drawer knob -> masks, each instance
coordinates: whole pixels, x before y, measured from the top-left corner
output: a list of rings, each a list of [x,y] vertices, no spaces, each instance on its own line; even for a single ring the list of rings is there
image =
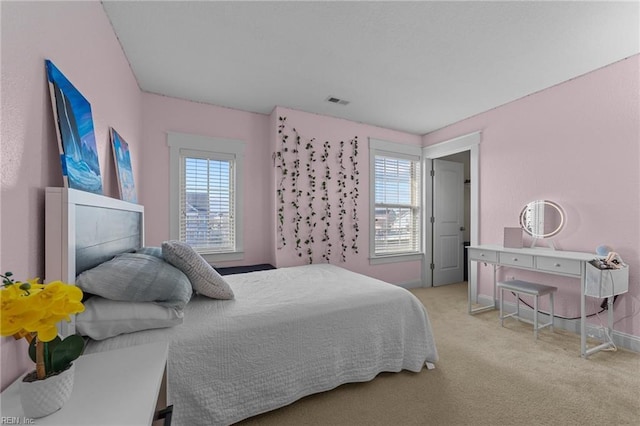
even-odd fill
[[[485,254],[483,253],[479,255],[482,257],[485,257]]]
[[[514,256],[513,261],[518,261],[518,258],[515,258]]]
[[[555,263],[554,267],[555,265],[555,267],[559,267],[562,265],[559,263]]]

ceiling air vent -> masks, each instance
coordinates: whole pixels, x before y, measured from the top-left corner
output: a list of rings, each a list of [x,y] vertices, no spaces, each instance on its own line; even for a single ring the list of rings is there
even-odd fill
[[[325,100],[331,103],[342,105],[346,105],[349,104],[349,101],[344,100],[331,96],[330,96]]]

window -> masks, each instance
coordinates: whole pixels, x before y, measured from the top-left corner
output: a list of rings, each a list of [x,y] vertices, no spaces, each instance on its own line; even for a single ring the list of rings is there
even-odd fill
[[[235,240],[234,163],[233,159],[224,159],[205,153],[182,151],[181,156],[181,163],[179,240],[187,243],[199,251],[223,252],[235,252]]]
[[[241,187],[243,142],[222,140],[191,135],[169,133],[169,142],[171,153],[171,238],[186,242],[210,261],[236,260],[242,258],[242,206]]]
[[[380,141],[370,140],[371,194],[372,201],[370,255],[373,264],[378,259],[415,260],[421,252],[421,199],[420,148]]]

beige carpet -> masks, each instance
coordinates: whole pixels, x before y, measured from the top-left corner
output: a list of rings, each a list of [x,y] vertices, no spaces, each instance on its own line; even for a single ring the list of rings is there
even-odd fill
[[[596,353],[584,361],[579,355],[580,336],[560,330],[551,333],[548,329],[542,330],[538,341],[534,342],[531,326],[509,319],[505,321],[505,328],[500,328],[496,311],[471,316],[466,314],[466,283],[411,291],[427,305],[440,357],[435,370],[423,370],[419,373],[383,373],[370,382],[343,385],[331,391],[307,397],[288,406],[244,421],[244,425],[532,425],[640,425],[640,354],[623,350]]]

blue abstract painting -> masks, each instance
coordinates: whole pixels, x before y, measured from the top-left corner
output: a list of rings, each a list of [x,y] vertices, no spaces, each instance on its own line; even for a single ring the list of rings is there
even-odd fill
[[[111,132],[111,138],[115,164],[116,168],[119,186],[120,196],[122,200],[134,203],[137,203],[137,198],[135,189],[129,148],[127,143],[112,127]]]
[[[45,60],[46,69],[57,132],[63,176],[65,187],[73,188],[98,194],[103,194],[102,183],[91,110],[91,105],[50,60]]]

